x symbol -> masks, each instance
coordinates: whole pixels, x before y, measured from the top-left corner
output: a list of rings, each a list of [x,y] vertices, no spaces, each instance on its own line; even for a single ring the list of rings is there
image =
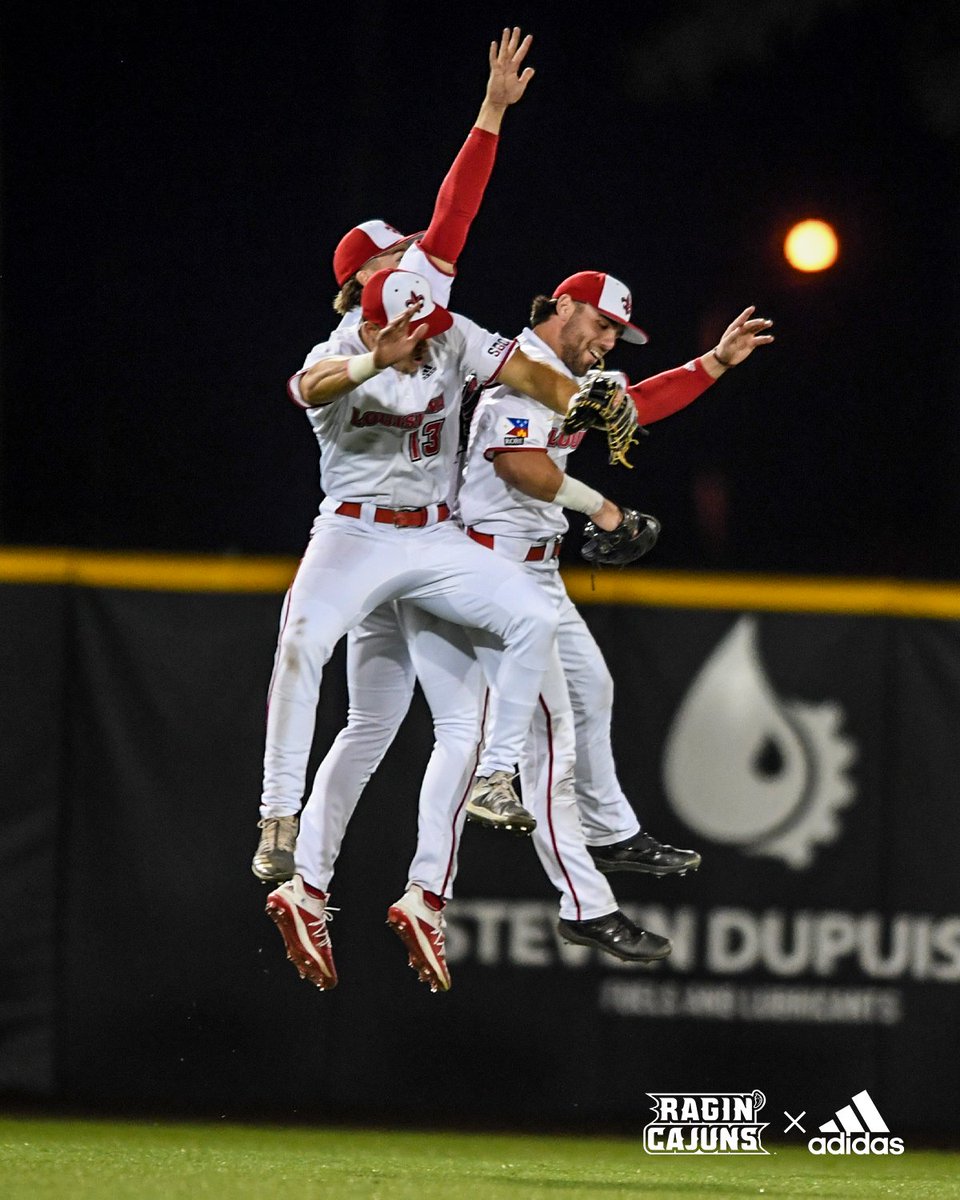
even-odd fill
[[[804,1110],[798,1116],[794,1117],[785,1110],[784,1111],[784,1115],[788,1118],[790,1122],[784,1130],[784,1133],[788,1132],[793,1128],[797,1128],[801,1133],[805,1133],[804,1128],[800,1124],[800,1120],[806,1115]]]

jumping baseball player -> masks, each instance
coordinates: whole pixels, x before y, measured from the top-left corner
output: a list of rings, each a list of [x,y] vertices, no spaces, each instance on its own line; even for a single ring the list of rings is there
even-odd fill
[[[411,701],[415,678],[419,677],[434,718],[436,742],[423,782],[418,844],[429,858],[434,847],[459,836],[464,798],[469,794],[478,759],[480,699],[486,688],[471,645],[460,630],[405,602],[381,606],[348,635],[348,679],[350,702],[348,722],[319,768],[303,819],[312,853],[313,898],[324,902],[345,829],[363,788],[388,747]],[[431,225],[419,246],[381,222],[368,222],[347,234],[336,250],[335,273],[341,290],[334,307],[343,314],[342,329],[354,323],[359,289],[374,268],[394,263],[402,251],[402,263],[428,275],[436,293],[447,299],[454,268],[492,164],[491,140],[499,127],[504,106],[520,98],[533,71],[520,69],[531,39],[505,29],[499,48],[491,45],[488,93],[473,131],[442,187]],[[411,963],[432,986],[449,987],[442,951],[442,897],[451,883],[457,862],[451,846],[444,883],[436,894],[413,883],[389,911],[388,920],[407,946]],[[264,797],[261,825],[263,832],[252,869],[261,879],[286,880],[294,872],[295,812],[280,813]],[[503,784],[486,792],[499,822],[528,830],[535,823]],[[666,941],[625,925],[620,951],[624,957],[657,958],[669,948]],[[434,875],[434,864],[413,860],[409,879]],[[457,802],[455,828],[448,828],[447,812],[451,795]],[[313,978],[330,987],[331,972]],[[488,667],[493,679],[498,665],[495,659]],[[440,973],[433,969],[438,944]],[[441,248],[449,261],[436,257]]]
[[[521,789],[536,807],[548,793],[575,795],[592,862],[603,872],[627,869],[662,875],[698,868],[699,854],[662,844],[643,830],[617,779],[611,744],[613,682],[590,630],[567,596],[558,568],[559,545],[568,527],[563,508],[584,512],[599,530],[615,532],[625,516],[615,504],[565,472],[567,458],[581,441],[584,433],[565,434],[561,420],[502,385],[485,392],[475,415],[459,499],[459,517],[471,538],[511,561],[520,562],[555,605],[560,621],[556,663],[546,674],[534,725],[521,760]],[[643,344],[647,335],[629,321],[633,300],[624,284],[605,273],[585,271],[563,280],[550,298],[539,296],[533,304],[532,326],[521,333],[519,342],[529,356],[577,378],[596,367],[620,339]],[[653,423],[689,404],[727,370],[773,339],[769,320],[754,318],[749,307],[731,323],[715,349],[683,366],[629,387],[641,423]],[[549,874],[552,851],[535,832],[534,839]],[[484,820],[482,796],[466,803],[468,815]],[[561,932],[575,942],[579,932],[561,919]],[[564,710],[567,691],[573,713]],[[552,688],[558,678],[566,685]]]
[[[427,232],[407,237],[381,219],[369,220],[350,230],[337,245],[332,266],[339,289],[333,308],[342,316],[338,331],[359,324],[362,287],[377,270],[402,265],[428,278],[436,302],[448,306],[456,265],[492,172],[504,111],[522,98],[535,71],[524,65],[532,40],[517,28],[503,30],[500,41],[489,46],[489,74],[484,98],[473,127],[440,188]],[[347,636],[347,668],[350,711],[347,727],[336,740],[316,777],[314,791],[327,797],[331,814],[323,819],[331,832],[327,840],[331,874],[346,824],[372,768],[366,767],[374,751],[370,745],[371,731],[385,719],[395,733],[412,695],[415,678],[396,610],[391,603],[373,612]],[[300,800],[294,808],[261,802],[260,839],[252,864],[253,873],[264,882],[280,883],[292,877]],[[440,735],[445,739],[465,735],[452,713],[449,721],[440,721]],[[403,697],[399,715],[379,715],[393,695]],[[477,741],[473,732],[468,743],[456,753],[464,758]],[[389,738],[374,762],[374,768],[389,744]]]

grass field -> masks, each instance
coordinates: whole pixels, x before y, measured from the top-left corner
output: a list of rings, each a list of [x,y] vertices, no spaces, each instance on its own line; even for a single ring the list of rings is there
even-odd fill
[[[230,1200],[271,1197],[312,1200],[528,1200],[554,1196],[566,1200],[682,1200],[739,1196],[848,1198],[902,1197],[911,1200],[960,1197],[960,1154],[910,1151],[900,1157],[819,1159],[802,1147],[774,1147],[767,1157],[653,1158],[644,1153],[640,1140],[356,1130],[259,1127],[245,1125],[22,1119],[0,1118],[0,1196],[5,1200],[173,1200],[202,1197]]]

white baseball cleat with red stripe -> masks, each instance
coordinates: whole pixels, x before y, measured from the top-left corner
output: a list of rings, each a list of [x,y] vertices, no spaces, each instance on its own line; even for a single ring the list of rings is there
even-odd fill
[[[288,957],[297,969],[301,977],[307,979],[323,991],[336,987],[338,981],[327,925],[336,909],[329,908],[326,901],[309,895],[304,889],[302,877],[296,873],[292,879],[271,892],[266,901],[266,913],[276,924],[284,940]]]
[[[427,904],[421,886],[410,883],[405,894],[388,909],[387,924],[398,936],[408,951],[409,965],[417,971],[420,981],[428,984],[432,992],[449,990],[452,983],[444,952],[444,919],[442,911],[436,911]]]

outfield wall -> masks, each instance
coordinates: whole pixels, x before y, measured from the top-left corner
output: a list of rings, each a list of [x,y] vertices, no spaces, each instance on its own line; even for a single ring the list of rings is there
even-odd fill
[[[265,892],[248,870],[255,842],[264,705],[282,593],[295,567],[289,560],[171,559],[0,551],[0,913],[0,1094],[49,1102],[238,1115],[328,1113],[387,1119],[483,1119],[512,1124],[644,1125],[651,1091],[763,1091],[772,1133],[802,1109],[815,1127],[866,1088],[894,1132],[956,1133],[960,1099],[960,804],[960,589],[891,582],[688,576],[650,571],[564,572],[617,680],[614,738],[622,783],[655,834],[704,853],[702,871],[682,879],[613,878],[623,906],[675,941],[673,958],[653,969],[634,968],[557,941],[556,904],[530,846],[468,827],[448,933],[454,990],[436,997],[417,983],[383,917],[403,887],[415,834],[415,796],[432,737],[420,697],[349,829],[333,893],[339,989],[323,995],[299,981],[262,909]],[[314,750],[323,752],[346,710],[340,650],[327,673]]]

